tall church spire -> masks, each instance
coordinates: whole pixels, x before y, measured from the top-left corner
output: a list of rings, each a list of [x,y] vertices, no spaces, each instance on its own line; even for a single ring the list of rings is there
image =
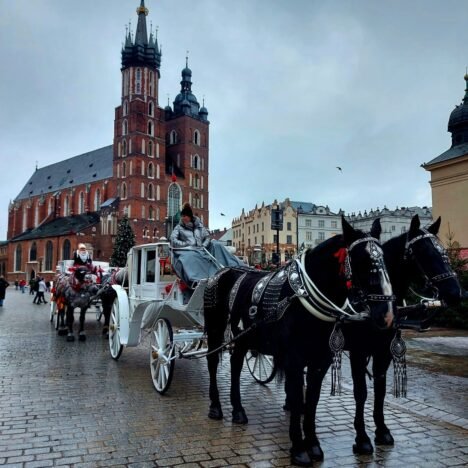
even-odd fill
[[[145,5],[144,0],[141,0],[140,5],[136,10],[138,17],[138,21],[134,41],[132,41],[130,30],[126,36],[125,45],[122,51],[122,70],[131,66],[147,66],[153,68],[159,69],[161,62],[161,51],[158,45],[157,39],[153,40],[151,34],[151,40],[148,42],[148,36],[146,18],[149,12]]]

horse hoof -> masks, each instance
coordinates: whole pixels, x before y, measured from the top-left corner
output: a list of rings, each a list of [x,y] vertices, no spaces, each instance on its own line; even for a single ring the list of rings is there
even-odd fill
[[[68,333],[66,329],[59,329],[58,331],[58,335],[60,336],[64,336],[68,334],[66,333]]]
[[[208,415],[209,418],[215,420],[221,420],[223,419],[223,415],[222,411],[220,407],[210,407]]]
[[[236,424],[242,424],[244,425],[248,423],[248,419],[244,410],[242,409],[243,410],[236,411],[232,411],[232,422]]]
[[[379,432],[376,431],[376,435],[374,440],[376,445],[380,445],[393,446],[394,444],[394,439],[390,432],[391,431]]]
[[[68,334],[66,339],[68,343],[69,342],[73,342],[75,339],[74,335],[72,334]]]
[[[324,454],[319,444],[315,444],[306,448],[307,453],[312,461],[322,461],[324,458]]]
[[[305,452],[304,450],[301,451],[295,451],[291,450],[291,455],[290,459],[293,466],[299,466],[308,467],[313,466],[313,462],[306,450]]]
[[[84,333],[80,333],[79,336],[79,341],[86,341],[86,335]]]
[[[354,454],[363,455],[369,455],[373,453],[374,449],[371,442],[369,438],[365,439],[361,439],[361,440],[356,439],[356,444],[353,445],[353,452]]]

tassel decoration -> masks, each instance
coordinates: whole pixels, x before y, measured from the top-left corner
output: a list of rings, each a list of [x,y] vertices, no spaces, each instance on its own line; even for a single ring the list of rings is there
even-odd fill
[[[342,377],[341,368],[342,358],[342,354],[344,347],[344,336],[342,332],[340,322],[336,322],[333,330],[329,340],[329,345],[332,352],[331,379],[331,396],[341,395],[342,388],[341,387]]]
[[[395,336],[391,342],[390,349],[392,355],[394,368],[394,386],[393,393],[394,397],[398,398],[407,396],[407,386],[406,351],[406,345],[401,335],[401,330],[398,329]]]

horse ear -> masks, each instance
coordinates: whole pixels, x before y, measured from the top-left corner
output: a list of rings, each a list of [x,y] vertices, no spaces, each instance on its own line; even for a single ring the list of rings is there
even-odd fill
[[[411,237],[416,235],[420,227],[420,220],[418,215],[416,213],[412,218],[410,226],[409,233]]]
[[[380,220],[380,218],[377,218],[373,223],[371,228],[370,235],[378,240],[380,239],[380,237],[382,230]]]
[[[352,244],[358,237],[358,236],[355,229],[347,222],[343,215],[342,216],[342,225],[343,237],[346,245],[348,246]]]
[[[431,225],[428,228],[427,226],[427,230],[432,234],[436,236],[438,232],[441,224],[441,217],[439,216],[437,220]]]

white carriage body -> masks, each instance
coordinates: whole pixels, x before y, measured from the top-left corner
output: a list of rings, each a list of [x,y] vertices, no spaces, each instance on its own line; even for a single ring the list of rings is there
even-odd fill
[[[172,272],[170,265],[171,250],[169,242],[158,242],[133,247],[127,257],[128,289],[118,285],[113,285],[119,303],[120,325],[120,343],[126,346],[138,346],[142,329],[151,330],[159,319],[168,319],[174,329],[174,342],[200,338],[203,333],[204,318],[203,313],[203,296],[207,281],[201,281],[189,298],[181,288],[181,282]]]

